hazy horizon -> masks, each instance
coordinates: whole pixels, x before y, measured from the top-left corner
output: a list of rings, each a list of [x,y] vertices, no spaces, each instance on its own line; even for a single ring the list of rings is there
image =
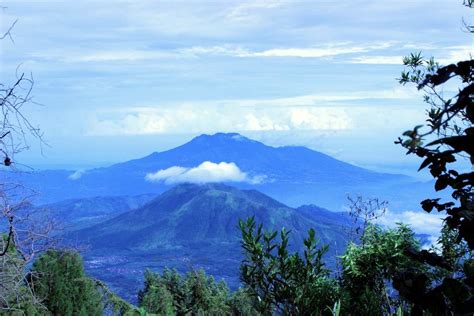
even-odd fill
[[[99,1],[64,2],[63,1],[5,1],[1,24],[5,28],[18,20],[12,31],[13,41],[1,41],[0,64],[6,81],[12,80],[18,66],[20,72],[32,73],[35,83],[33,94],[35,103],[24,108],[25,114],[42,129],[47,145],[41,151],[34,140],[31,150],[23,152],[19,158],[21,163],[38,168],[83,168],[98,167],[128,160],[175,147],[202,133],[236,132],[273,146],[302,145],[350,163],[383,172],[403,173],[418,177],[416,157],[406,157],[404,149],[392,143],[403,131],[423,122],[425,105],[415,87],[400,87],[396,79],[403,69],[402,56],[421,50],[425,56],[435,56],[442,64],[469,57],[473,40],[462,29],[462,19],[467,13],[463,6],[445,1],[405,1],[394,3],[365,0],[337,3],[330,1],[177,1],[173,2]],[[430,14],[420,14],[426,6],[430,6]]]

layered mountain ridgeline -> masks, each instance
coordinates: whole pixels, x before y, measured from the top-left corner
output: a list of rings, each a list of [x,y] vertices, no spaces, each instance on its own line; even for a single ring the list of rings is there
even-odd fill
[[[62,227],[68,230],[75,230],[85,228],[102,222],[112,218],[120,214],[142,206],[157,196],[148,194],[134,196],[114,196],[102,197],[98,196],[89,198],[71,199],[44,205],[30,207],[28,211],[33,211],[38,216],[43,216],[51,218],[60,223]]]
[[[232,185],[247,189],[254,188],[291,206],[314,203],[332,210],[341,210],[345,204],[347,194],[358,194],[390,200],[392,210],[411,208],[415,209],[419,208],[418,201],[431,190],[429,185],[421,183],[416,184],[417,191],[412,190],[414,180],[406,176],[378,173],[343,162],[321,153],[304,147],[272,147],[234,133],[226,134],[220,133],[213,135],[202,135],[183,145],[167,151],[154,153],[146,157],[117,164],[108,167],[76,172],[64,170],[52,170],[33,173],[2,174],[13,181],[20,181],[26,186],[42,193],[40,197],[44,202],[52,202],[67,198],[116,195],[135,195],[147,193],[157,194],[165,191],[171,187],[162,181],[146,181],[146,175],[173,167],[194,168],[206,161],[216,163],[225,162],[234,164],[251,179],[258,179],[258,181],[250,181],[232,182]]]
[[[342,253],[346,246],[349,220],[346,215],[332,212],[315,206],[306,206],[299,209],[291,208],[255,190],[242,190],[222,184],[208,184],[204,185],[182,184],[167,191],[143,206],[131,211],[126,212],[102,223],[69,234],[68,239],[90,246],[89,251],[85,254],[87,270],[95,276],[106,281],[124,297],[133,301],[134,295],[141,284],[143,271],[147,268],[160,269],[171,266],[183,272],[193,268],[203,268],[218,279],[226,279],[233,288],[238,286],[239,267],[242,257],[240,246],[240,232],[237,221],[253,216],[258,223],[264,223],[266,228],[275,229],[286,228],[291,231],[291,244],[301,246],[309,228],[314,228],[322,242],[330,245],[329,263],[334,266],[336,253]]]

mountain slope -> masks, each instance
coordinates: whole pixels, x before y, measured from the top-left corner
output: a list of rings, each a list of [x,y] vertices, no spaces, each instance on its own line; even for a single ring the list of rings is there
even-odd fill
[[[143,271],[147,268],[160,270],[167,266],[183,272],[192,269],[203,268],[218,279],[225,278],[234,289],[239,285],[239,266],[242,259],[240,244],[240,232],[237,225],[239,220],[254,216],[257,223],[263,223],[265,228],[279,230],[283,227],[291,231],[290,240],[292,249],[300,250],[308,229],[314,228],[321,241],[330,245],[330,255],[326,258],[330,266],[335,267],[335,253],[342,253],[347,241],[344,215],[336,213],[329,214],[328,220],[324,220],[326,210],[319,209],[316,214],[307,209],[303,212],[289,207],[255,190],[242,190],[222,184],[208,184],[204,185],[182,184],[167,191],[143,206],[91,227],[69,233],[66,238],[74,243],[89,246],[89,250],[85,254],[86,267],[91,274],[105,281],[124,297],[133,300],[134,295],[141,285]]]
[[[154,195],[144,194],[136,196],[122,196],[96,197],[76,199],[71,199],[49,204],[42,205],[34,207],[35,213],[49,216],[60,222],[67,229],[72,229],[76,230],[97,224],[125,212],[142,206],[155,197]]]
[[[272,147],[234,133],[225,134],[219,133],[214,135],[201,135],[183,145],[167,151],[154,153],[145,157],[113,165],[109,167],[87,170],[71,177],[72,172],[63,170],[44,171],[35,173],[9,175],[9,177],[22,181],[25,185],[42,193],[43,202],[52,202],[67,198],[117,195],[136,195],[146,193],[157,194],[168,190],[169,186],[163,182],[151,182],[146,180],[146,175],[173,167],[193,168],[207,161],[215,163],[225,162],[234,164],[251,178],[256,176],[264,179],[261,183],[237,182],[231,184],[240,188],[254,188],[291,206],[314,203],[332,210],[341,210],[345,204],[347,194],[357,194],[390,200],[393,210],[415,209],[419,207],[418,202],[431,192],[431,185],[415,183],[407,176],[378,173],[343,162],[321,153],[304,147]],[[416,185],[416,190],[411,189]]]
[[[110,220],[78,232],[89,243],[95,248],[108,247],[115,247],[142,250],[148,250],[165,246],[180,247],[190,245],[211,245],[215,243],[235,242],[239,240],[240,234],[237,224],[239,219],[245,219],[254,215],[257,222],[264,223],[266,227],[279,229],[285,227],[291,230],[299,243],[309,228],[315,227],[323,241],[343,240],[343,236],[339,231],[327,229],[332,225],[337,225],[336,221],[319,222],[317,216],[311,217],[308,212],[303,213],[289,207],[255,190],[242,190],[222,184],[210,184],[204,185],[182,184],[169,190],[140,208],[124,213]],[[331,213],[336,217],[345,218],[336,213]]]
[[[321,224],[330,225],[341,225],[348,226],[352,225],[353,221],[346,212],[333,212],[315,205],[311,204],[312,205],[303,205],[297,208],[298,213],[309,218],[314,221],[316,221]]]
[[[164,152],[156,152],[143,158],[114,165],[108,168],[108,171],[122,171],[149,172],[174,166],[194,167],[205,161],[219,162],[223,161],[236,163],[242,170],[257,174],[263,174],[273,181],[291,183],[331,181],[336,182],[342,179],[356,183],[367,180],[392,179],[406,179],[407,177],[399,175],[381,174],[340,161],[322,153],[304,147],[296,146],[272,147],[245,137],[235,133],[219,133],[212,135],[202,135],[195,138],[183,145]]]

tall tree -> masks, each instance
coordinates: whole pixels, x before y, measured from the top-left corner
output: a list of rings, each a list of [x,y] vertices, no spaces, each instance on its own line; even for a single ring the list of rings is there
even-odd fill
[[[244,296],[245,293],[239,292],[239,297],[231,297],[227,285],[223,282],[216,282],[212,276],[207,276],[203,270],[191,271],[182,277],[176,270],[166,269],[161,273],[155,273],[149,270],[145,272],[145,281],[144,288],[138,293],[139,306],[150,313],[155,313],[161,315],[231,315],[232,311],[237,310],[248,310],[249,308]]]
[[[104,310],[104,306],[100,292],[97,289],[94,281],[85,275],[82,259],[78,253],[70,250],[49,250],[35,261],[32,267],[32,271],[30,282],[37,296],[42,300],[42,304],[54,315],[102,315]]]
[[[449,237],[446,233],[443,247],[444,251],[440,253],[423,251],[416,253],[411,253],[413,257],[434,267],[443,267],[452,272],[439,282],[430,284],[425,273],[417,272],[401,274],[396,285],[402,295],[410,299],[415,305],[415,311],[420,314],[425,310],[429,310],[433,313],[474,313],[474,262],[472,254],[474,247],[474,174],[473,170],[474,162],[474,60],[469,59],[443,66],[439,65],[434,58],[426,59],[419,53],[414,53],[404,59],[407,70],[402,73],[399,82],[403,84],[415,84],[418,89],[424,92],[424,100],[429,106],[427,113],[426,126],[419,125],[406,132],[395,142],[408,149],[407,154],[414,154],[423,159],[419,169],[428,168],[435,181],[435,191],[447,190],[451,192],[452,200],[444,201],[438,198],[427,199],[421,202],[422,208],[427,212],[437,211],[446,214],[445,222],[447,230],[451,232]],[[452,250],[465,243],[470,251],[457,254],[462,257],[453,261]],[[463,5],[473,9],[474,4],[473,0],[466,0]],[[462,268],[456,271],[455,261],[462,261]],[[467,32],[474,32],[474,28],[465,23]],[[449,87],[458,86],[454,91]]]

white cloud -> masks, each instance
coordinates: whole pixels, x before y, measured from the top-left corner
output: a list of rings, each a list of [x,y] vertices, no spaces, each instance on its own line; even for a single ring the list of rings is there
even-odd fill
[[[370,52],[370,51],[388,49],[395,44],[392,42],[383,42],[371,44],[360,44],[348,42],[344,42],[342,43],[333,43],[318,47],[300,48],[281,48],[271,49],[259,52],[253,52],[246,54],[240,56],[243,57],[289,57],[312,58],[318,58],[331,57],[341,55]]]
[[[195,46],[165,49],[155,48],[151,49],[135,48],[125,49],[121,48],[113,49],[87,50],[81,52],[73,51],[44,50],[31,53],[29,57],[44,60],[53,60],[68,63],[103,62],[116,62],[120,61],[135,62],[155,60],[191,58],[211,56],[225,56],[239,58],[280,58],[284,57],[307,58],[331,58],[339,56],[351,56],[334,62],[358,64],[381,65],[385,64],[402,65],[403,56],[408,54],[412,51],[421,51],[428,57],[435,55],[442,64],[450,63],[469,58],[474,51],[470,45],[461,45],[445,47],[438,47],[428,44],[411,45],[405,44],[402,49],[395,46],[398,42],[388,41],[386,42],[365,43],[345,42],[333,42],[311,47],[289,47],[271,48],[263,50],[252,50],[240,45],[223,44],[210,46]],[[383,54],[374,54],[378,52]]]
[[[199,55],[211,54],[216,55],[226,55],[236,57],[289,57],[312,58],[319,58],[332,57],[341,55],[361,53],[387,49],[395,45],[395,42],[381,42],[368,44],[366,43],[340,42],[335,42],[313,47],[294,47],[274,48],[258,51],[245,49],[241,47],[231,46],[227,45],[221,46],[204,47],[198,46],[187,49],[181,50],[182,53],[188,53]]]
[[[94,122],[88,132],[91,135],[104,135],[108,136],[115,135],[140,135],[157,134],[166,132],[172,130],[171,126],[173,117],[179,120],[179,113],[170,116],[169,114],[158,111],[154,113],[147,113],[147,111],[132,111],[117,119],[99,119],[98,121]]]
[[[68,176],[69,181],[70,180],[74,180],[72,181],[80,179],[85,173],[85,170],[80,169],[82,170],[77,170],[73,173]]]
[[[310,108],[306,108],[297,108],[290,111],[292,125],[305,130],[346,130],[350,128],[352,124],[351,120],[345,108]]]
[[[372,64],[376,65],[379,64],[396,65],[400,65],[400,67],[403,63],[403,56],[360,56],[352,59],[348,61],[349,63],[360,64]]]
[[[248,50],[238,46],[226,45],[222,45],[218,46],[195,46],[187,48],[176,50],[176,53],[182,56],[190,57],[194,57],[206,55],[220,55],[238,57],[247,56],[250,54]]]
[[[32,53],[30,57],[41,60],[49,60],[60,61],[65,63],[98,62],[136,61],[143,61],[164,58],[178,57],[175,53],[159,50],[120,49],[112,50],[104,50],[84,51],[80,53],[76,51],[67,52],[63,51],[41,51]]]
[[[233,162],[228,163],[226,162],[214,163],[209,161],[205,161],[196,167],[190,168],[186,168],[178,166],[174,166],[169,168],[160,170],[154,173],[150,173],[145,176],[146,181],[157,182],[163,181],[167,184],[184,183],[204,183],[227,182],[246,182],[255,184],[264,181],[265,177],[261,175],[253,177],[249,177],[245,172],[241,171],[239,167]]]
[[[338,131],[349,130],[356,127],[361,127],[359,121],[365,126],[369,127],[393,119],[387,113],[393,113],[402,119],[413,117],[413,113],[421,112],[415,108],[393,108],[387,105],[383,108],[360,104],[360,100],[386,100],[397,100],[420,99],[415,90],[397,88],[389,90],[361,91],[337,95],[326,94],[298,96],[285,98],[267,99],[245,99],[186,102],[175,104],[169,104],[135,107],[127,109],[104,109],[92,113],[88,121],[87,132],[88,136],[100,135],[104,136],[125,135],[146,135],[172,133],[209,133],[231,131],[289,131],[293,130],[332,131]],[[373,119],[373,124],[369,123],[368,117]]]
[[[290,127],[283,122],[278,122],[278,120],[267,116],[260,116],[258,117],[254,114],[250,113],[245,116],[245,120],[237,125],[238,130],[261,131],[281,131],[290,130]]]
[[[253,17],[252,13],[263,10],[274,9],[284,5],[286,1],[278,0],[269,0],[261,1],[263,0],[256,1],[258,0],[254,0],[242,3],[232,8],[227,15],[228,18],[233,19],[240,21],[247,21]]]
[[[425,44],[417,45],[404,45],[404,51],[405,55],[367,55],[354,57],[348,60],[348,63],[358,64],[389,65],[402,65],[403,57],[409,54],[410,51],[416,52],[421,51],[423,56],[426,58],[430,58],[431,56],[435,56],[435,60],[442,65],[453,63],[471,58],[474,52],[472,45],[462,45],[446,47],[437,47],[433,45]]]
[[[313,47],[295,47],[271,48],[264,50],[252,50],[236,45],[230,45],[226,44],[210,46],[194,46],[182,48],[161,49],[157,48],[151,49],[140,49],[136,48],[125,49],[121,48],[113,49],[87,50],[77,53],[77,51],[49,50],[38,51],[30,54],[30,57],[39,59],[60,61],[67,63],[100,62],[109,62],[126,61],[131,62],[157,60],[160,59],[193,58],[203,56],[226,56],[240,58],[268,57],[269,58],[286,57],[309,58],[324,58],[333,57],[341,55],[365,53],[381,50],[385,50],[390,48],[396,43],[392,42],[381,42],[369,44],[365,43],[339,42],[335,42]],[[357,63],[357,57],[353,60]]]
[[[190,170],[189,169],[182,167],[176,166],[174,166],[169,168],[160,170],[154,173],[148,173],[145,178],[147,180],[151,182],[164,181],[162,180],[166,181],[171,178],[177,177],[183,175],[186,171]]]
[[[443,220],[445,216],[438,214],[431,214],[421,211],[405,211],[400,213],[396,213],[389,210],[388,209],[385,215],[378,219],[378,223],[385,226],[389,227],[393,227],[397,223],[403,223],[408,225],[417,233],[422,234],[426,234],[436,238],[438,237],[442,226]]]
[[[447,47],[444,53],[440,55],[436,55],[435,60],[439,62],[442,65],[446,65],[452,63],[456,63],[462,60],[466,60],[472,58],[474,54],[474,45],[459,45],[455,46]]]
[[[89,122],[90,126],[87,130],[88,135],[104,135],[108,136],[119,135],[145,135],[171,133],[207,133],[227,131],[277,131],[300,130],[343,130],[351,128],[350,108],[344,107],[332,107],[328,106],[314,107],[292,107],[252,106],[212,105],[202,106],[188,105],[177,106],[173,109],[165,108],[138,108],[123,112],[99,113]]]

